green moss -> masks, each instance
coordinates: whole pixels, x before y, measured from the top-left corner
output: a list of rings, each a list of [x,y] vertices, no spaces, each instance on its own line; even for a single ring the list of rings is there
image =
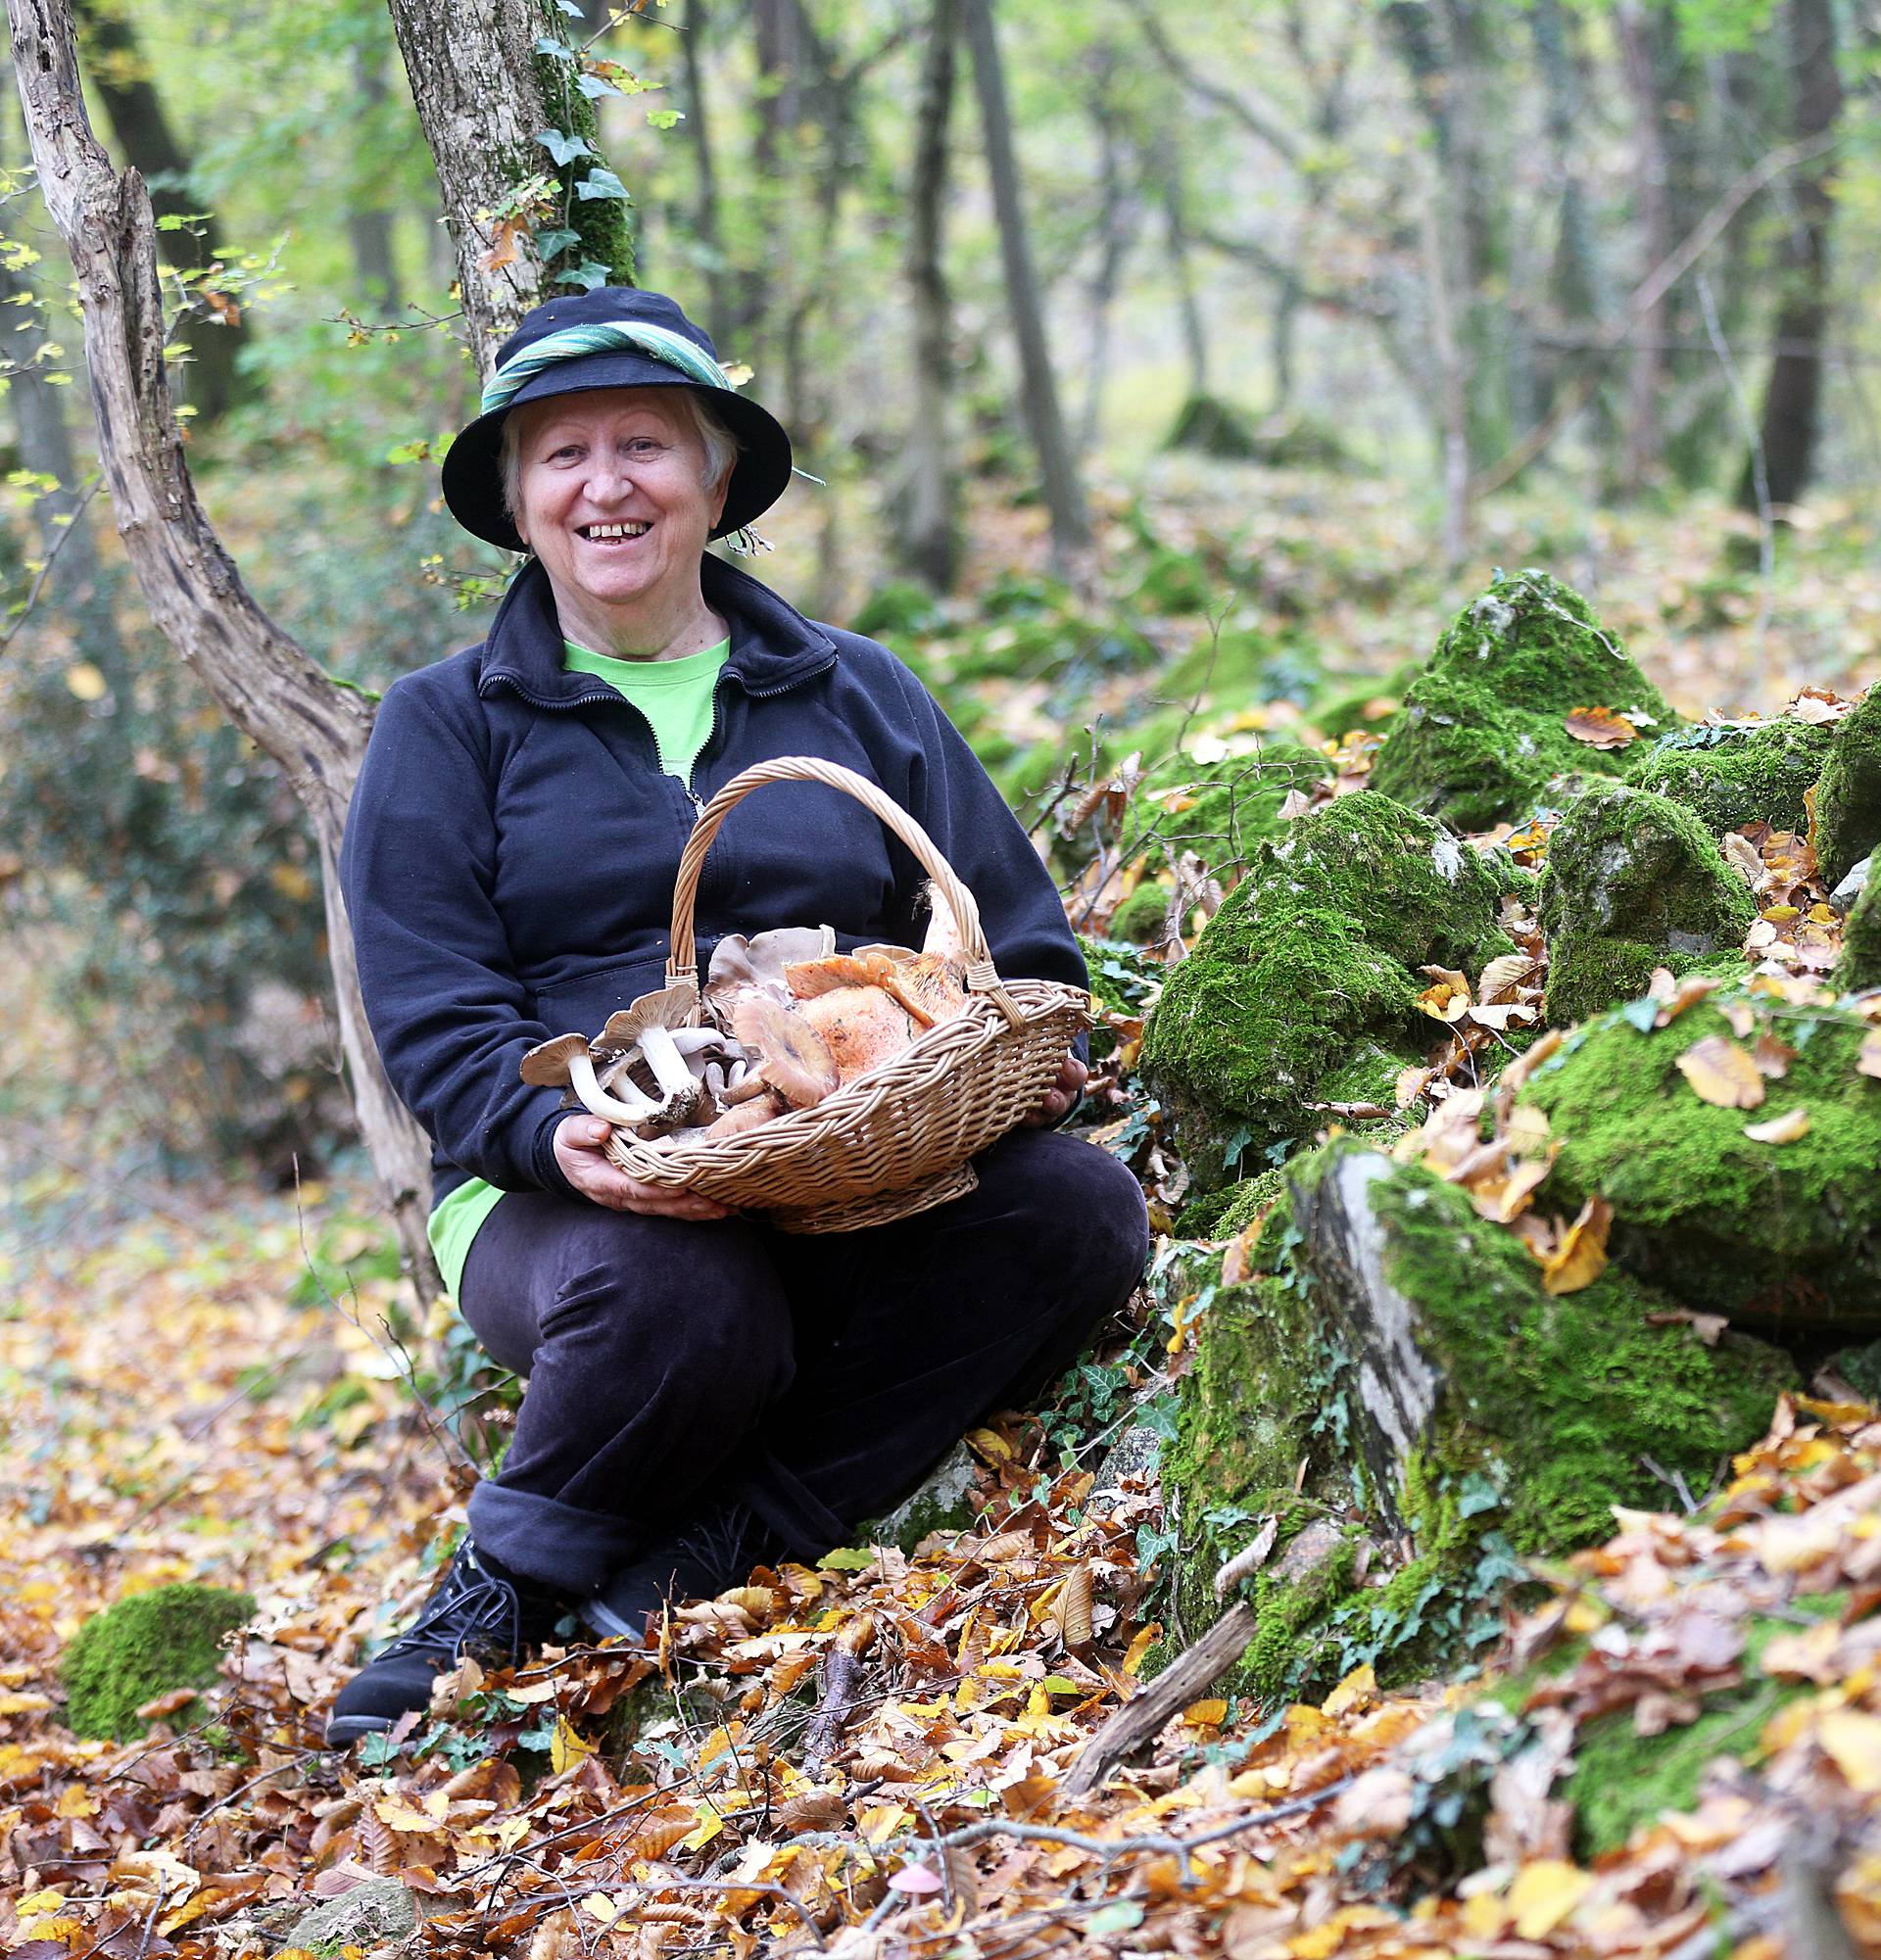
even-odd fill
[[[1190,1239],[1221,1239],[1232,1237],[1267,1213],[1285,1195],[1285,1172],[1274,1169],[1195,1198],[1178,1218],[1178,1236]]]
[[[1124,863],[1141,860],[1150,872],[1169,871],[1183,854],[1193,852],[1215,875],[1223,877],[1245,866],[1258,844],[1281,836],[1286,828],[1278,813],[1284,800],[1295,789],[1304,794],[1332,772],[1328,759],[1318,751],[1287,741],[1271,741],[1252,754],[1204,765],[1181,754],[1149,775],[1126,814],[1119,845]]]
[[[1853,992],[1881,987],[1881,871],[1871,871],[1864,887],[1847,918],[1843,950],[1834,975],[1835,982],[1846,991]]]
[[[1499,578],[1458,615],[1439,642],[1425,672],[1412,685],[1372,774],[1376,789],[1466,830],[1484,830],[1505,819],[1519,819],[1555,792],[1548,787],[1558,779],[1625,772],[1624,751],[1596,750],[1568,737],[1564,720],[1577,706],[1602,706],[1670,724],[1673,712],[1614,637],[1601,631],[1581,597],[1544,572],[1531,570]]]
[[[1833,747],[1823,770],[1815,807],[1817,851],[1829,883],[1833,884],[1881,842],[1881,686],[1871,687],[1856,708],[1835,727]]]
[[[1783,1077],[1766,1084],[1766,1101],[1752,1113],[1702,1101],[1678,1070],[1678,1060],[1703,1037],[1737,1038],[1714,997],[1654,1030],[1649,1008],[1611,1011],[1577,1030],[1529,1079],[1523,1095],[1549,1115],[1562,1151],[1540,1200],[1547,1209],[1569,1213],[1594,1192],[1614,1205],[1613,1257],[1695,1308],[1755,1323],[1875,1322],[1881,1285],[1881,1083],[1859,1074],[1855,1064],[1866,1024],[1846,1009],[1790,1007],[1763,994],[1738,996],[1757,1022],[1798,1052]],[[1753,1141],[1744,1128],[1800,1108],[1809,1115],[1808,1133],[1784,1145]]]
[[[122,1601],[85,1622],[62,1660],[62,1676],[69,1694],[67,1720],[73,1734],[86,1739],[127,1741],[141,1735],[148,1725],[134,1711],[154,1697],[180,1688],[205,1688],[217,1680],[221,1636],[253,1615],[256,1603],[250,1596],[194,1584],[164,1586]],[[184,1726],[201,1715],[200,1704],[194,1704],[170,1720]]]
[[[577,187],[596,169],[603,167],[594,103],[578,88],[578,65],[572,56],[539,52],[532,58],[546,117],[560,132],[583,139],[590,153],[576,156],[565,165],[554,166],[549,153],[538,145],[532,152],[529,170],[553,169],[559,189],[559,213],[550,227],[574,231],[575,241],[544,259],[545,284],[551,292],[578,283],[568,276],[586,262],[605,268],[608,283],[633,284],[635,276],[635,255],[629,204],[617,198],[584,198]],[[539,36],[564,45],[568,21],[555,5],[540,4],[535,8]]]
[[[1672,731],[1644,750],[1631,778],[1637,787],[1670,798],[1689,809],[1717,837],[1759,820],[1799,834],[1807,831],[1809,817],[1804,797],[1819,779],[1833,743],[1831,728],[1785,718],[1746,727],[1696,726]]]
[[[1424,819],[1374,791],[1359,791],[1295,820],[1282,842],[1265,847],[1184,961],[1173,970],[1146,1030],[1142,1071],[1176,1120],[1179,1143],[1204,1187],[1231,1174],[1240,1153],[1307,1133],[1325,1120],[1308,1103],[1390,1100],[1391,1079],[1406,1063],[1422,1059],[1435,1028],[1416,1007],[1425,963],[1471,972],[1511,945],[1497,924],[1498,901],[1513,870],[1505,856],[1477,854]]]
[[[1108,930],[1110,936],[1137,945],[1154,945],[1163,939],[1173,888],[1149,880],[1136,885],[1112,915]]]
[[[1688,809],[1662,795],[1613,783],[1589,789],[1573,801],[1553,834],[1540,890],[1540,920],[1551,949],[1546,1000],[1548,1020],[1561,1026],[1644,992],[1656,965],[1673,968],[1737,948],[1756,916],[1755,900],[1743,880],[1723,862],[1717,844]]]

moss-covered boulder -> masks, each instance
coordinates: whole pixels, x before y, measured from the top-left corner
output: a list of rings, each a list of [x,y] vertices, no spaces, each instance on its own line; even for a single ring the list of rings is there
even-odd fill
[[[135,1711],[153,1698],[179,1689],[204,1689],[217,1679],[222,1636],[251,1617],[256,1603],[249,1595],[194,1584],[163,1586],[121,1601],[86,1621],[62,1659],[62,1676],[69,1695],[67,1724],[77,1737],[126,1742],[142,1734],[148,1725]],[[187,1707],[175,1719],[185,1724],[193,1719]]]
[[[1140,786],[1124,818],[1119,850],[1125,863],[1139,862],[1151,874],[1169,870],[1186,853],[1194,853],[1216,876],[1226,877],[1245,865],[1260,843],[1277,838],[1286,827],[1278,812],[1292,791],[1307,792],[1331,774],[1331,764],[1325,754],[1292,741],[1269,741],[1253,753],[1204,764],[1181,753],[1152,772]]]
[[[1142,1074],[1174,1119],[1182,1151],[1204,1189],[1231,1175],[1242,1154],[1307,1133],[1326,1119],[1310,1103],[1390,1102],[1393,1078],[1408,1062],[1421,1060],[1436,1028],[1416,1007],[1427,963],[1478,974],[1485,961],[1512,948],[1498,924],[1499,896],[1520,877],[1504,853],[1478,853],[1430,821],[1369,789],[1339,798],[1292,822],[1283,840],[1264,848],[1185,959],[1172,971],[1145,1031]]]
[[[1412,684],[1373,771],[1372,782],[1380,792],[1470,832],[1524,816],[1541,802],[1559,803],[1567,791],[1549,785],[1590,774],[1624,775],[1627,751],[1594,748],[1568,734],[1566,718],[1578,707],[1604,707],[1668,727],[1674,716],[1616,638],[1600,629],[1585,601],[1574,591],[1540,570],[1501,576],[1458,614],[1441,639],[1423,674]]]
[[[1823,770],[1815,806],[1817,853],[1829,884],[1837,883],[1854,865],[1881,844],[1881,686],[1871,687],[1853,711],[1834,726],[1834,743]]]
[[[1881,1083],[1859,1073],[1856,1062],[1868,1026],[1857,1014],[1831,1006],[1798,1006],[1760,990],[1713,995],[1658,1028],[1651,1001],[1610,1012],[1574,1030],[1527,1080],[1522,1095],[1545,1111],[1562,1149],[1539,1202],[1566,1212],[1597,1193],[1614,1207],[1611,1252],[1618,1263],[1698,1310],[1729,1315],[1736,1323],[1784,1329],[1829,1323],[1856,1332],[1881,1329]],[[1785,1072],[1762,1081],[1764,1098],[1752,1109],[1722,1107],[1702,1098],[1679,1065],[1701,1041],[1729,1043],[1747,1059],[1759,1046],[1766,1068]],[[1746,1133],[1799,1111],[1808,1124],[1788,1141],[1769,1141]]]
[[[1654,968],[1665,964],[1676,972],[1717,955],[1734,956],[1756,916],[1755,899],[1744,880],[1724,862],[1716,842],[1688,809],[1663,795],[1615,783],[1588,789],[1574,800],[1550,837],[1548,861],[1541,882],[1539,915],[1551,952],[1545,1004],[1549,1021],[1564,1026],[1645,991]]]
[[[1635,786],[1684,804],[1715,837],[1759,821],[1799,834],[1809,829],[1808,793],[1820,779],[1835,741],[1832,728],[1785,717],[1767,723],[1728,726],[1697,725],[1668,732],[1644,751],[1631,776]]]
[[[1843,950],[1834,975],[1835,982],[1849,993],[1881,987],[1881,876],[1872,871],[1846,919]]]
[[[1500,1600],[1522,1577],[1521,1555],[1561,1553],[1608,1535],[1613,1505],[1651,1506],[1665,1496],[1644,1458],[1703,1488],[1721,1457],[1756,1440],[1795,1371],[1776,1349],[1733,1333],[1707,1347],[1662,1293],[1612,1267],[1581,1292],[1549,1296],[1537,1264],[1515,1233],[1479,1219],[1464,1191],[1346,1138],[1289,1171],[1290,1206],[1271,1218],[1254,1249],[1258,1277],[1216,1294],[1199,1325],[1197,1362],[1183,1383],[1178,1440],[1164,1465],[1183,1539],[1178,1604],[1189,1639],[1220,1610],[1211,1581],[1222,1564],[1277,1519],[1272,1555],[1245,1583],[1260,1614],[1260,1633],[1239,1663],[1236,1685],[1270,1698],[1299,1698],[1369,1659],[1387,1682],[1447,1668],[1498,1635]],[[1285,1554],[1318,1539],[1312,1559]]]

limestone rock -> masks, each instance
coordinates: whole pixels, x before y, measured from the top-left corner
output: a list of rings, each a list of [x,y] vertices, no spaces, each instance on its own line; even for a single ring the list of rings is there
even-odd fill
[[[1736,727],[1702,725],[1671,731],[1646,748],[1631,777],[1636,786],[1682,803],[1715,837],[1759,821],[1801,834],[1809,829],[1806,794],[1819,780],[1835,741],[1830,725],[1805,723],[1786,716],[1769,722]]]
[[[956,1443],[915,1490],[884,1517],[861,1526],[857,1535],[861,1543],[893,1545],[909,1554],[931,1532],[968,1529],[977,1516],[969,1501],[975,1481],[975,1460],[964,1443]]]
[[[85,1622],[62,1659],[61,1673],[69,1694],[67,1723],[74,1734],[85,1739],[128,1741],[144,1734],[149,1722],[135,1711],[156,1697],[177,1690],[206,1688],[217,1679],[221,1636],[253,1615],[256,1603],[250,1596],[195,1583],[159,1587],[121,1601]],[[178,1712],[183,1723],[192,1719],[186,1710]]]
[[[287,1936],[287,1947],[338,1953],[350,1945],[367,1952],[403,1941],[415,1931],[419,1918],[416,1895],[396,1878],[372,1878],[337,1896],[317,1904],[295,1921]]]
[[[1853,866],[1830,892],[1828,901],[1833,908],[1846,917],[1852,912],[1873,874],[1873,853]]]
[[[1114,1510],[1125,1495],[1125,1482],[1136,1478],[1153,1479],[1159,1469],[1164,1442],[1157,1430],[1140,1423],[1124,1428],[1099,1461],[1091,1491],[1085,1502],[1086,1511],[1102,1517]]]
[[[1290,1172],[1292,1230],[1262,1237],[1270,1270],[1218,1296],[1204,1319],[1164,1478],[1182,1521],[1184,1558],[1178,1596],[1188,1640],[1221,1606],[1211,1598],[1214,1571],[1274,1516],[1278,1542],[1249,1584],[1261,1626],[1235,1683],[1265,1697],[1302,1699],[1365,1658],[1389,1682],[1454,1664],[1499,1634],[1499,1602],[1527,1555],[1559,1554],[1607,1535],[1613,1505],[1653,1506],[1666,1497],[1642,1457],[1704,1489],[1722,1455],[1754,1442],[1794,1373],[1785,1356],[1756,1340],[1729,1332],[1709,1348],[1685,1320],[1649,1321],[1673,1303],[1614,1267],[1579,1293],[1548,1296],[1537,1264],[1514,1233],[1479,1219],[1464,1191],[1347,1138],[1326,1146]],[[1341,1532],[1341,1553],[1317,1543],[1307,1577],[1292,1585],[1287,1551],[1309,1530]]]
[[[1756,915],[1755,899],[1744,880],[1723,861],[1717,844],[1689,810],[1662,795],[1613,783],[1589,789],[1571,804],[1552,835],[1541,886],[1540,919],[1551,949],[1546,1004],[1549,1022],[1564,1026],[1645,991],[1653,969],[1664,964],[1677,971],[1705,958],[1734,956]]]
[[[1870,854],[1881,841],[1881,686],[1871,687],[1854,710],[1834,726],[1834,744],[1823,771],[1815,806],[1817,852],[1827,882],[1836,883],[1861,858]]]
[[[1499,578],[1456,617],[1439,642],[1423,674],[1412,684],[1372,773],[1375,789],[1469,832],[1522,818],[1542,802],[1560,803],[1567,790],[1549,789],[1558,780],[1628,773],[1627,749],[1602,750],[1568,736],[1565,720],[1574,708],[1598,706],[1643,717],[1661,729],[1672,725],[1673,712],[1614,636],[1601,630],[1583,598],[1543,571],[1527,570]]]
[[[1512,948],[1497,923],[1500,894],[1523,877],[1503,854],[1480,854],[1424,818],[1369,789],[1341,797],[1294,821],[1283,840],[1264,848],[1185,959],[1172,971],[1145,1032],[1142,1073],[1177,1120],[1184,1157],[1202,1187],[1225,1181],[1240,1153],[1310,1132],[1326,1119],[1307,1104],[1390,1100],[1395,1074],[1428,1047],[1434,1027],[1416,1007],[1425,963],[1463,969],[1474,979],[1488,959]]]
[[[1622,1007],[1577,1028],[1526,1081],[1521,1095],[1549,1116],[1561,1152],[1537,1202],[1550,1211],[1570,1215],[1590,1193],[1604,1196],[1615,1209],[1610,1250],[1616,1262],[1699,1311],[1728,1314],[1736,1324],[1789,1328],[1827,1324],[1856,1333],[1881,1329],[1881,1083],[1859,1073],[1856,1064],[1867,1024],[1847,1009],[1796,1007],[1763,993],[1715,994],[1657,1029],[1649,1013]],[[1677,1065],[1700,1040],[1726,1040],[1747,1051],[1766,1036],[1765,1061],[1785,1073],[1763,1080],[1764,1099],[1752,1109],[1719,1107],[1701,1098]],[[1799,1109],[1807,1114],[1808,1130],[1789,1142],[1758,1141],[1745,1130]],[[1741,1038],[1719,1003],[1745,1022]]]
[[[1870,876],[1859,891],[1846,919],[1843,951],[1833,975],[1834,982],[1845,991],[1856,992],[1881,987],[1881,879]]]

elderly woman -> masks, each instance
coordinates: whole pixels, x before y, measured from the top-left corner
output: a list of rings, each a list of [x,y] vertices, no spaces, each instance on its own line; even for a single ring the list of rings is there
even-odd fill
[[[603,1153],[609,1126],[519,1078],[520,1056],[555,1033],[599,1028],[611,1013],[661,985],[676,861],[701,802],[750,763],[792,752],[831,758],[870,778],[922,823],[978,897],[993,957],[1003,973],[1083,983],[1085,972],[1049,877],[965,742],[909,671],[876,643],[813,623],[705,546],[738,533],[782,495],[792,470],[785,430],[726,381],[707,336],[662,296],[612,287],[537,307],[505,344],[481,412],[452,445],[442,476],[449,508],[476,537],[527,554],[480,645],[396,682],[381,706],[348,824],[342,869],[367,1012],[390,1079],[435,1143],[432,1238],[447,1284],[482,1345],[528,1383],[502,1474],[473,1491],[468,1532],[417,1620],[351,1681],[335,1702],[327,1739],[345,1744],[425,1706],[434,1674],[466,1650],[508,1661],[573,1610],[600,1633],[638,1639],[667,1599],[714,1595],[767,1560],[817,1556],[909,1489],[973,1419],[1041,1386],[1134,1286],[1147,1249],[1141,1192],[1114,1159],[1053,1130],[1083,1086],[1075,1055],[1032,1120],[977,1159],[978,1188],[911,1219],[843,1234],[795,1235],[624,1174]],[[842,944],[918,939],[919,869],[859,804],[819,785],[770,787],[732,816],[706,861],[695,914],[702,958],[724,933],[830,924]]]

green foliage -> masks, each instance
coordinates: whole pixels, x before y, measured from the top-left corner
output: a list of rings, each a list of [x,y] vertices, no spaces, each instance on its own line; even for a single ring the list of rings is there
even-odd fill
[[[1299,1136],[1321,1123],[1310,1102],[1391,1101],[1392,1079],[1429,1041],[1429,1024],[1416,1006],[1424,963],[1475,972],[1511,944],[1497,923],[1499,897],[1511,883],[1507,857],[1478,854],[1427,820],[1369,789],[1339,798],[1294,821],[1284,841],[1265,847],[1185,960],[1174,969],[1146,1030],[1142,1073],[1182,1123],[1185,1155],[1204,1184],[1232,1175],[1241,1153]]]
[[[1575,1029],[1528,1080],[1522,1094],[1552,1118],[1562,1152],[1540,1197],[1551,1210],[1569,1213],[1596,1192],[1615,1207],[1612,1249],[1617,1261],[1692,1307],[1749,1324],[1872,1323],[1881,1290],[1881,1183],[1872,1172],[1881,1156],[1881,1081],[1859,1075],[1856,1064],[1866,1024],[1846,1009],[1794,1007],[1760,993],[1741,996],[1756,1025],[1795,1051],[1784,1076],[1768,1083],[1766,1101],[1753,1113],[1717,1107],[1699,1098],[1678,1071],[1678,1060],[1703,1037],[1737,1038],[1716,994],[1659,1028],[1622,1007]],[[1772,1145],[1746,1137],[1745,1127],[1799,1108],[1808,1111],[1809,1129],[1794,1142]]]
[[[1705,957],[1735,953],[1756,915],[1755,899],[1742,878],[1724,863],[1714,841],[1689,810],[1662,795],[1613,783],[1589,789],[1570,804],[1550,838],[1548,861],[1541,880],[1539,917],[1550,947],[1546,1001],[1549,1021],[1566,1025],[1644,992],[1654,968],[1664,964],[1676,972]]]
[[[1545,799],[1560,801],[1557,779],[1624,772],[1623,752],[1594,749],[1568,735],[1564,720],[1576,707],[1602,706],[1664,725],[1673,712],[1614,637],[1601,629],[1581,596],[1542,570],[1497,575],[1485,592],[1459,612],[1440,640],[1424,672],[1411,685],[1372,775],[1375,789],[1465,830],[1487,830],[1501,820],[1519,820]]]
[[[1799,833],[1807,832],[1809,820],[1805,798],[1821,775],[1833,740],[1831,728],[1785,717],[1761,724],[1698,724],[1666,733],[1648,748],[1632,779],[1637,787],[1670,798],[1690,809],[1712,835],[1720,836],[1759,821]]]
[[[68,1725],[80,1738],[123,1742],[142,1735],[148,1723],[135,1710],[159,1696],[182,1688],[206,1688],[217,1679],[221,1636],[253,1615],[256,1603],[251,1596],[192,1583],[160,1587],[120,1601],[84,1623],[62,1660],[62,1677],[69,1693]],[[198,1701],[169,1720],[178,1728],[200,1718]]]

